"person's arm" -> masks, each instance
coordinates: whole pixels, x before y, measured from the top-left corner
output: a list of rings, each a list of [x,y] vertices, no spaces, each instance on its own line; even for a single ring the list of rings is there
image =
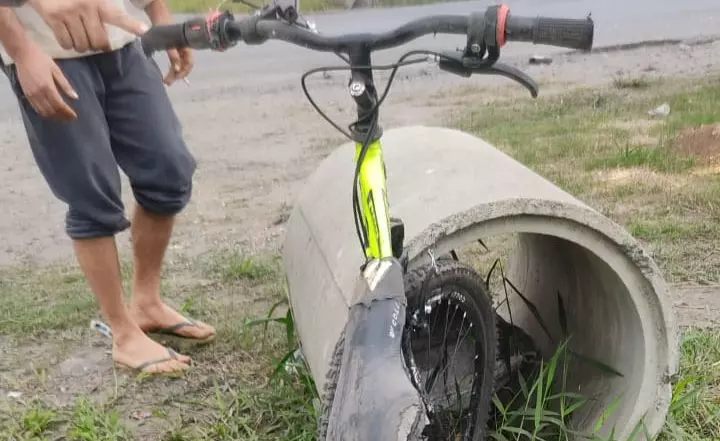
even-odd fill
[[[131,0],[133,4],[144,9],[145,12],[153,25],[164,24],[170,24],[174,21],[171,13],[165,1],[166,0]]]
[[[165,84],[170,85],[179,79],[186,79],[193,67],[193,61],[192,50],[186,46],[179,48],[172,48],[167,51],[170,64],[170,68],[164,78]],[[165,0],[131,0],[134,5],[138,7],[142,7],[153,25],[161,25],[172,24],[174,20]]]
[[[25,28],[10,7],[0,7],[0,40],[8,55],[15,62],[17,80],[23,93],[34,110],[41,116],[62,121],[69,121],[78,117],[75,111],[65,102],[58,89],[62,90],[65,95],[73,99],[79,98],[62,71],[47,53],[29,38]]]
[[[154,0],[130,0],[130,3],[137,8],[141,10],[144,10],[147,14],[147,7],[152,3],[154,3]]]
[[[102,50],[106,51],[110,49],[109,39],[104,24],[113,25],[139,36],[147,30],[144,24],[107,0],[28,0],[25,2],[34,9],[52,29],[59,44],[65,49],[73,49],[79,52],[84,52],[88,50]]]
[[[25,28],[20,22],[11,7],[7,6],[3,3],[0,8],[0,41],[11,59],[15,60],[19,56],[30,41]],[[10,1],[4,0],[5,4]]]

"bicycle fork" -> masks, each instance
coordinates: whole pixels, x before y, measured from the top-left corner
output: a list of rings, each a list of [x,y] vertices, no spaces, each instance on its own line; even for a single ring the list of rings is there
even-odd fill
[[[398,259],[391,257],[369,261],[358,280],[354,293],[354,304],[350,309],[346,330],[343,355],[335,396],[330,414],[327,436],[328,441],[397,441],[420,440],[425,427],[429,422],[420,396],[410,380],[404,364],[401,343],[405,319],[406,300],[403,283],[403,269]]]
[[[377,123],[376,103],[377,97],[370,69],[362,66],[370,66],[370,55],[365,47],[349,52],[352,69],[350,92],[357,104],[359,119],[352,132],[358,144],[356,160],[360,160],[358,199],[364,236],[364,252],[368,259],[356,282],[346,327],[343,355],[332,408],[330,410],[326,441],[413,441],[422,439],[422,432],[429,423],[422,399],[411,380],[402,355],[402,340],[406,317],[407,302],[404,287],[405,262],[403,251],[404,227],[399,219],[390,218],[386,190],[386,174],[380,141],[382,130]],[[370,139],[362,159],[360,155],[365,139]]]

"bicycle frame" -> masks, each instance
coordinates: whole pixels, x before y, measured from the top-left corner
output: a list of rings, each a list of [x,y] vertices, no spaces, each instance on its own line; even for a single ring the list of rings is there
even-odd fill
[[[377,116],[376,106],[378,99],[372,75],[370,49],[362,47],[349,53],[351,72],[350,93],[358,107],[358,123],[353,129],[352,133],[355,139],[355,163],[359,166],[358,181],[358,199],[365,241],[364,252],[367,260],[376,260],[394,257],[390,220],[386,170],[381,142],[382,132],[377,119],[373,122],[373,113]],[[362,155],[365,139],[369,142],[364,155]]]
[[[378,100],[371,72],[370,50],[364,46],[348,54],[351,67],[350,93],[358,106],[358,121],[350,130],[355,142],[355,162],[357,169],[357,200],[364,239],[365,264],[361,270],[349,309],[344,339],[341,366],[328,423],[327,439],[363,439],[396,440],[417,439],[427,422],[423,402],[404,366],[401,344],[401,338],[405,323],[406,298],[404,288],[404,267],[399,260],[402,249],[402,228],[395,232],[390,215],[386,170],[381,142],[382,130],[377,123],[378,115],[376,108]],[[375,372],[385,373],[379,379]],[[366,398],[359,401],[358,394]]]
[[[389,211],[389,203],[387,189],[387,181],[381,141],[376,139],[369,146],[364,159],[360,167],[359,182],[359,193],[361,212],[367,243],[364,251],[366,256],[369,260],[393,257]],[[363,145],[357,142],[355,159],[357,162]]]

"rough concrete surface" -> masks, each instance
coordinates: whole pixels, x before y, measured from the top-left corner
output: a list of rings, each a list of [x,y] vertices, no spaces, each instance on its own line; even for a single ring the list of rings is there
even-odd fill
[[[643,416],[651,433],[657,432],[663,423],[671,393],[669,379],[677,370],[677,329],[666,285],[656,265],[635,240],[619,226],[484,141],[455,130],[417,126],[386,130],[383,140],[387,168],[393,171],[388,186],[392,215],[404,220],[406,242],[411,265],[428,261],[424,250],[433,249],[437,256],[498,234],[522,233],[507,262],[508,278],[537,308],[553,339],[543,337],[543,330],[518,295],[511,295],[509,305],[516,324],[530,334],[546,357],[551,357],[562,338],[556,295],[563,297],[572,349],[607,364],[624,374],[622,378],[604,378],[598,369],[581,363],[570,370],[569,388],[597,400],[578,417],[590,426],[620,393],[624,396],[617,413],[607,421],[607,427],[615,426],[618,437],[625,438]],[[327,157],[309,179],[288,222],[287,239],[283,253],[298,336],[303,340],[303,351],[320,388],[332,358],[332,350],[344,326],[362,258],[351,216],[351,187],[333,184],[352,180],[354,146],[348,142]]]

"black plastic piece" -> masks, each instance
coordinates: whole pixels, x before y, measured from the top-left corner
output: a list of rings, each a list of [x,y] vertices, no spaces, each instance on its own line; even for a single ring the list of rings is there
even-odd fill
[[[471,13],[468,18],[467,44],[462,58],[473,59],[478,65],[489,66],[496,62],[499,58],[500,53],[496,38],[497,28],[497,6],[491,6],[484,12]]]
[[[488,53],[488,59],[485,64],[490,62],[493,63],[499,59],[500,52],[499,49],[499,43],[497,40],[498,12],[501,5],[495,5],[487,8],[485,14],[485,34],[484,38]]]
[[[402,220],[398,218],[391,217],[390,221],[391,241],[393,254],[395,258],[400,259],[402,258],[404,245],[404,224]]]
[[[461,59],[449,58],[443,57],[439,59],[438,65],[440,69],[453,74],[464,77],[470,77],[473,73],[472,69],[469,68],[463,64]]]
[[[508,15],[505,29],[507,41],[522,41],[588,51],[592,48],[594,35],[594,24],[590,15],[585,19],[573,19],[538,17],[534,18]]]
[[[486,49],[485,42],[485,18],[484,13],[478,12],[470,13],[468,20],[467,41],[465,55],[470,56],[483,57]]]

